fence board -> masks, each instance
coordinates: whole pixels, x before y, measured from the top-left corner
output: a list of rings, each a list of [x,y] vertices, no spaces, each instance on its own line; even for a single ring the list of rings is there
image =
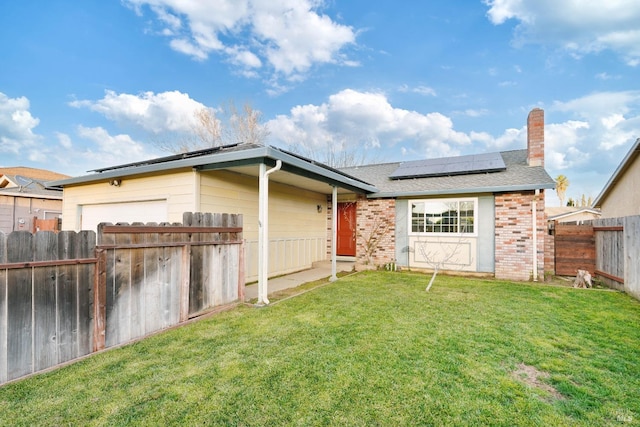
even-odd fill
[[[88,354],[92,351],[93,336],[94,306],[93,308],[94,296],[94,288],[97,277],[96,272],[97,268],[96,264],[85,264],[78,265],[75,271],[76,276],[77,314],[78,312],[77,329],[77,339],[75,340],[77,344],[76,357],[79,357]],[[74,236],[76,241],[75,250],[75,255],[70,255],[80,259],[94,257],[96,253],[96,235],[94,231],[80,231]]]
[[[11,380],[31,373],[33,368],[32,357],[33,345],[32,324],[32,300],[31,269],[8,270],[7,279],[7,379]],[[33,235],[27,231],[19,231],[10,233],[7,239],[7,247],[12,249],[7,252],[7,262],[23,262],[32,260]]]
[[[112,324],[115,335],[112,340],[109,340],[108,332],[109,328],[107,330],[107,341],[113,345],[126,342],[131,340],[131,262],[131,249],[125,248],[114,250],[114,268],[113,270],[114,280],[112,284],[112,315],[109,317],[109,309],[107,312],[107,325]],[[125,246],[131,243],[131,234],[119,234],[115,236],[115,244]]]
[[[640,216],[624,217],[624,275],[625,280],[624,285],[624,290],[636,298],[640,300]]]
[[[129,297],[130,313],[128,320],[130,324],[130,334],[129,339],[134,339],[144,336],[145,332],[145,278],[144,274],[145,248],[130,249],[131,264],[130,293]],[[130,243],[134,245],[139,244],[144,242],[144,235],[141,233],[130,234]],[[143,225],[142,223],[133,223],[132,226],[138,226]]]
[[[78,326],[80,314],[79,309],[77,266],[62,265],[58,267],[57,284],[57,295],[58,307],[57,311],[58,323],[58,362],[61,363],[72,359],[79,356],[78,347]],[[76,249],[76,233],[67,231],[63,231],[58,234],[57,257],[61,260],[77,258]]]
[[[33,268],[33,307],[39,308],[33,311],[33,370],[38,371],[55,365],[58,361],[58,339],[57,314],[58,308],[56,294],[56,267],[49,267]],[[51,231],[43,231],[34,235],[34,256],[33,261],[47,261],[54,260],[57,256],[57,234]]]
[[[7,381],[7,288],[6,284],[7,278],[7,270],[0,269],[0,384],[1,384]],[[0,263],[7,263],[6,255],[7,253],[6,246],[6,235],[0,230]]]
[[[161,284],[158,278],[159,268],[158,264],[159,250],[156,246],[143,249],[143,279],[142,297],[144,312],[143,327],[146,334],[162,329],[161,322],[161,302],[160,298]],[[147,244],[153,244],[158,243],[158,233],[140,233],[141,241]],[[148,223],[147,226],[152,227],[158,226],[156,223]]]
[[[189,316],[202,310],[204,303],[203,265],[203,260],[204,248],[198,244],[191,247],[190,264],[189,306]],[[202,213],[196,212],[190,217],[191,223],[184,225],[199,226],[203,226],[203,217]],[[195,243],[199,242],[201,238],[200,234],[193,233],[190,240]]]

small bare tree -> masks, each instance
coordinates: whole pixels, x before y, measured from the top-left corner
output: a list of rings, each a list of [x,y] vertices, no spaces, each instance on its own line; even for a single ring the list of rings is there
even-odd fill
[[[288,149],[293,152],[325,164],[334,168],[343,168],[374,163],[377,161],[377,157],[371,153],[374,151],[361,146],[349,147],[343,142],[333,142],[335,143],[319,148],[310,147],[304,144],[296,145],[289,145]]]
[[[368,226],[357,233],[358,240],[364,252],[365,258],[365,263],[368,265],[373,265],[373,260],[376,250],[386,244],[393,234],[395,229],[393,222],[390,219],[383,215],[375,215]]]
[[[426,263],[433,269],[433,273],[429,282],[426,288],[427,293],[430,290],[438,273],[446,264],[459,263],[459,258],[461,246],[466,241],[462,236],[455,242],[443,242],[439,238],[437,242],[435,242],[434,249],[428,250],[427,247],[427,242],[418,241],[417,243],[424,243],[418,245],[420,253]],[[453,243],[453,247],[449,247],[443,243]]]
[[[190,134],[184,135],[165,135],[163,140],[156,138],[155,143],[162,150],[174,153],[179,153],[232,144],[249,143],[263,145],[269,134],[267,127],[262,121],[262,113],[254,108],[247,102],[239,112],[234,103],[230,101],[227,107],[223,107],[216,110],[208,107],[194,111],[194,118]]]

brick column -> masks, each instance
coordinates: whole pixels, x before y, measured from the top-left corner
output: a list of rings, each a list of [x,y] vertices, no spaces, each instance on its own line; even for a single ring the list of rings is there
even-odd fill
[[[395,261],[395,199],[372,199],[360,198],[357,203],[357,211],[356,215],[357,227],[357,244],[356,255],[358,263],[380,266]]]
[[[508,193],[495,195],[495,276],[500,279],[524,281],[531,280],[533,273],[533,242],[532,215],[532,203],[536,194],[532,191],[524,193]],[[544,192],[542,191],[537,200],[536,213],[537,235],[537,246],[536,250],[538,278],[540,282],[544,277],[544,254],[546,231],[544,213]]]

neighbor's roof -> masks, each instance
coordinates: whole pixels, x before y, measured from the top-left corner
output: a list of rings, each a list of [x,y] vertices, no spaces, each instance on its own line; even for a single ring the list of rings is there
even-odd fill
[[[579,214],[585,213],[589,213],[595,216],[600,216],[601,212],[596,209],[585,207],[580,207],[560,206],[558,207],[545,207],[545,213],[548,220],[555,220],[564,218]]]
[[[252,144],[234,144],[153,159],[95,170],[93,174],[50,182],[48,186],[62,188],[67,186],[104,181],[112,179],[119,179],[129,176],[169,171],[184,168],[194,168],[200,170],[218,170],[237,167],[254,166],[263,163],[273,167],[279,159],[282,163],[282,171],[308,178],[341,188],[361,193],[371,193],[377,191],[375,187],[364,181],[321,163],[275,147]]]
[[[69,176],[51,171],[47,170],[27,167],[17,166],[19,167],[12,167],[0,168],[0,176],[5,175],[9,177],[18,175],[42,181],[48,181],[69,178]]]
[[[62,192],[59,190],[47,188],[45,182],[40,180],[19,175],[0,175],[0,195],[4,195],[16,197],[52,199],[62,200]]]
[[[513,151],[499,152],[506,166],[505,170],[493,172],[464,174],[449,176],[438,176],[409,179],[390,179],[388,178],[402,163],[390,163],[346,168],[340,169],[344,172],[374,185],[379,191],[367,196],[371,198],[392,197],[411,197],[443,195],[520,191],[555,188],[555,182],[548,174],[542,166],[527,166],[527,150],[517,150]]]
[[[608,196],[622,177],[640,154],[640,138],[638,138],[633,145],[611,177],[604,187],[600,194],[596,198],[593,204],[594,207],[600,207],[602,203]]]

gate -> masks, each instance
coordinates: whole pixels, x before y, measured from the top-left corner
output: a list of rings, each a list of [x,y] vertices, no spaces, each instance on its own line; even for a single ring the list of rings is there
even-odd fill
[[[575,276],[578,269],[586,270],[594,275],[596,261],[595,236],[594,230],[592,225],[579,225],[568,223],[560,223],[556,221],[555,226],[555,270],[557,275],[566,276]]]

